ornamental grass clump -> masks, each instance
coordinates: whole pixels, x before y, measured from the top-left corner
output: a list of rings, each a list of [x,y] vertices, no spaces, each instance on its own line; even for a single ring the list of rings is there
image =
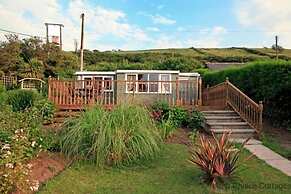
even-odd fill
[[[131,164],[137,162],[141,159],[152,159],[160,149],[160,145],[161,139],[158,130],[147,109],[138,106],[128,105],[120,105],[109,111],[104,110],[102,107],[96,107],[85,112],[78,118],[72,120],[68,120],[65,124],[65,129],[62,135],[61,146],[62,152],[73,159],[82,160],[88,160],[95,163],[97,166],[101,167],[105,165],[116,166]]]
[[[229,141],[230,136],[232,132],[226,132],[218,139],[213,133],[211,138],[201,135],[199,137],[198,143],[191,152],[190,162],[198,166],[204,173],[204,180],[211,184],[212,189],[216,189],[218,181],[222,181],[234,175],[238,167],[238,160],[243,147],[248,140],[245,141],[240,148],[236,148],[233,143]]]

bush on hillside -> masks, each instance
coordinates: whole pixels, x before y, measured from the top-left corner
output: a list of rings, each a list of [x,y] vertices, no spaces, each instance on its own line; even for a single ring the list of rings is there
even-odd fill
[[[171,119],[172,124],[177,128],[178,127],[184,127],[188,125],[188,120],[189,116],[187,110],[177,106],[171,107],[170,106],[167,101],[156,101],[152,106],[151,108],[152,116],[155,120],[159,122],[166,121],[170,119]]]
[[[4,105],[5,104],[7,100],[7,96],[5,87],[4,86],[0,84],[0,107]]]
[[[7,100],[8,104],[12,106],[13,111],[22,111],[28,108],[32,107],[33,104],[37,94],[35,92],[26,90],[22,90],[18,89],[19,90],[12,90],[7,92],[8,98],[7,96]]]
[[[214,85],[225,81],[225,78],[228,77],[230,81],[246,94],[257,102],[263,99],[264,105],[264,114],[272,119],[276,124],[282,125],[291,124],[291,95],[290,97],[291,89],[291,62],[285,61],[276,61],[270,60],[268,61],[254,62],[242,67],[234,67],[219,71],[209,72],[204,75],[204,84]]]
[[[192,129],[193,130],[195,130],[203,128],[203,124],[205,120],[205,118],[203,114],[204,113],[200,113],[202,112],[196,110],[192,110],[189,117],[188,123],[188,127]]]
[[[39,99],[34,103],[34,107],[38,113],[41,118],[45,121],[51,121],[53,118],[55,110],[55,108],[54,104],[47,99],[45,98],[41,99]]]
[[[124,164],[129,164],[137,162],[141,159],[152,159],[160,149],[160,135],[156,126],[149,113],[146,108],[130,105],[121,105],[116,107],[111,111],[106,111],[100,107],[96,107],[85,112],[78,118],[66,122],[64,131],[62,135],[61,145],[61,149],[66,155],[75,159],[84,159],[94,162],[97,166],[112,165],[118,166]]]

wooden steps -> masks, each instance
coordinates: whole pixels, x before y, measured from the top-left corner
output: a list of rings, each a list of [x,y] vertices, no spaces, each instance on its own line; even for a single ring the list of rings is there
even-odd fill
[[[208,132],[212,132],[216,135],[220,136],[222,134],[226,131],[232,131],[231,137],[234,138],[244,138],[253,137],[255,134],[255,130],[251,128],[247,122],[243,121],[240,117],[235,111],[229,110],[209,110],[205,111],[201,111],[205,116],[206,121],[205,122],[205,128]]]
[[[61,130],[62,128],[62,126],[66,119],[70,118],[74,118],[78,116],[80,113],[80,111],[59,111],[54,114],[54,117],[51,122],[47,123],[43,125],[43,129],[45,130],[57,132]]]

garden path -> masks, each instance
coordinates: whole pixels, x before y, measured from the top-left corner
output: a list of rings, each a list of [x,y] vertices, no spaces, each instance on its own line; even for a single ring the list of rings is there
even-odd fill
[[[251,139],[245,146],[245,148],[255,155],[255,156],[264,161],[272,167],[281,171],[285,174],[289,176],[291,176],[291,161],[281,156],[275,152],[263,145],[262,146],[262,142],[254,139]],[[235,142],[241,143],[245,140],[243,139],[234,139]]]

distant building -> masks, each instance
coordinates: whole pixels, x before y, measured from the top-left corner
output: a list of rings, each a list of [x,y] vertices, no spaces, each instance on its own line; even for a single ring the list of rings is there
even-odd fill
[[[220,70],[233,66],[242,66],[246,64],[244,63],[228,62],[207,62],[209,63],[205,63],[205,67],[211,70]]]

